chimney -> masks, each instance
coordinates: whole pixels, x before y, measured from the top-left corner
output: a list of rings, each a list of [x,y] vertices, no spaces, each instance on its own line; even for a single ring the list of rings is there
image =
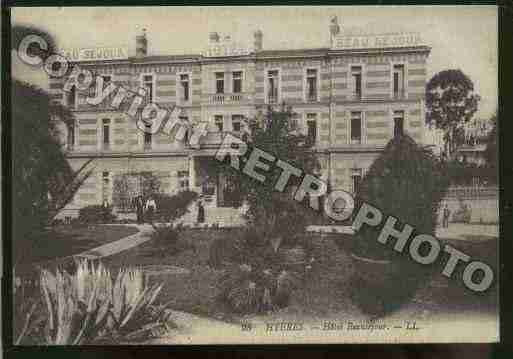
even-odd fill
[[[219,42],[220,37],[218,33],[216,32],[210,32],[209,37],[209,42],[211,45]]]
[[[136,36],[136,57],[142,57],[147,56],[147,51],[148,45],[146,35],[146,29],[142,29],[142,30],[141,34]]]
[[[263,48],[263,34],[261,30],[258,30],[254,32],[254,51],[257,52],[262,50]]]

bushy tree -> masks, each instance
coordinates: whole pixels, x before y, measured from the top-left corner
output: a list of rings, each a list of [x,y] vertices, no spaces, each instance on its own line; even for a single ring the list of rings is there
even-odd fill
[[[190,205],[198,198],[198,194],[193,191],[181,191],[173,195],[162,194],[156,195],[157,215],[158,217],[167,222],[171,222],[181,217],[186,214]]]
[[[72,120],[72,115],[68,109],[58,104],[54,104],[47,93],[31,85],[14,80],[12,84],[12,97],[13,101],[12,112],[12,157],[13,179],[12,183],[13,203],[13,233],[18,245],[22,245],[23,240],[31,238],[37,238],[37,233],[55,217],[73,198],[76,192],[86,179],[91,175],[93,168],[88,167],[91,161],[87,161],[78,171],[73,170],[67,160],[59,139],[60,135],[57,124],[61,120],[66,123]]]
[[[273,166],[265,173],[266,180],[262,183],[224,164],[220,169],[239,190],[240,195],[248,207],[247,216],[249,227],[246,232],[229,243],[222,241],[216,241],[211,245],[210,262],[213,266],[224,266],[227,270],[218,283],[220,291],[220,299],[233,310],[244,313],[272,310],[288,305],[288,299],[293,289],[300,285],[309,263],[308,249],[304,242],[304,230],[312,213],[305,204],[298,203],[293,197],[294,190],[299,184],[299,179],[294,178],[283,193],[277,192],[274,187],[282,171],[281,169]],[[249,130],[245,138],[248,145],[248,150],[241,160],[243,164],[247,162],[249,154],[256,148],[272,155],[307,173],[315,173],[319,168],[312,142],[298,130],[295,120],[295,115],[290,107],[282,106],[278,111],[268,107],[267,113],[254,119],[249,119],[247,125]]]
[[[420,146],[408,136],[399,136],[389,142],[380,156],[374,161],[362,182],[356,197],[357,208],[363,203],[367,203],[379,209],[383,215],[383,222],[389,215],[397,218],[396,229],[408,224],[415,228],[412,237],[418,234],[434,234],[437,220],[437,212],[448,185],[448,181],[444,166],[430,151]],[[388,260],[392,262],[385,268],[393,272],[391,276],[372,283],[365,280],[365,275],[371,274],[362,270],[358,271],[355,283],[358,287],[358,297],[357,302],[365,311],[376,312],[391,310],[412,296],[417,286],[423,282],[418,277],[430,273],[404,254],[400,254],[393,250],[393,245],[383,245],[377,241],[381,227],[372,227],[364,225],[357,233],[353,243],[353,254],[358,256],[375,260]],[[403,252],[409,252],[407,244]]]
[[[470,78],[460,70],[451,69],[442,71],[436,74],[431,78],[426,87],[426,122],[429,126],[433,126],[444,131],[445,153],[449,157],[454,151],[464,140],[462,125],[470,120],[476,112],[478,108],[479,95],[474,92],[474,85]]]
[[[250,223],[264,239],[284,235],[290,237],[303,232],[307,223],[307,219],[312,213],[304,206],[300,206],[293,198],[292,192],[300,184],[298,178],[292,177],[284,193],[277,192],[274,187],[282,171],[279,167],[271,165],[271,169],[265,173],[266,180],[262,183],[231,167],[225,162],[221,167],[221,172],[227,176],[229,182],[234,184],[243,200],[248,206],[247,216]],[[246,120],[248,131],[245,137],[248,149],[242,159],[242,164],[246,162],[253,149],[257,148],[270,154],[276,158],[310,174],[318,173],[319,165],[316,155],[313,150],[313,145],[299,129],[295,120],[296,116],[291,107],[283,105],[277,110],[269,107],[266,113],[251,119]]]
[[[86,161],[82,167],[77,170],[73,170],[67,160],[59,139],[60,135],[57,123],[61,120],[65,125],[70,126],[74,120],[71,112],[65,107],[52,101],[49,95],[44,91],[32,85],[14,79],[11,84],[12,112],[11,122],[12,136],[12,154],[13,236],[16,240],[15,252],[23,253],[25,247],[31,245],[31,241],[38,239],[38,232],[56,216],[73,198],[77,190],[91,174],[93,170],[89,165],[92,161]],[[55,51],[55,43],[50,35],[36,28],[15,25],[12,29],[12,47],[16,49],[23,37],[29,34],[37,34],[46,39],[49,45],[49,51]],[[44,58],[49,54],[40,54]],[[38,49],[28,49],[32,51]]]
[[[487,137],[486,142],[485,156],[486,162],[486,166],[491,177],[497,182],[498,162],[498,156],[499,156],[497,143],[498,139],[498,128],[497,130],[498,120],[496,114],[489,120],[492,124],[492,128]]]

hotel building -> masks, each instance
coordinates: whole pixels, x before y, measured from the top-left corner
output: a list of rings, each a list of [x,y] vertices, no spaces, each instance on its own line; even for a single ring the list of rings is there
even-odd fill
[[[333,18],[329,28],[331,47],[271,50],[263,46],[265,34],[260,31],[255,32],[252,49],[235,49],[231,40],[216,33],[209,34],[209,47],[206,53],[174,56],[153,56],[148,54],[148,41],[145,32],[136,37],[136,56],[120,56],[116,50],[112,59],[92,54],[76,63],[111,82],[136,92],[138,88],[146,89],[146,99],[165,107],[180,106],[183,116],[195,125],[204,124],[208,133],[201,138],[198,147],[175,139],[163,133],[147,134],[137,128],[134,120],[123,112],[109,107],[110,100],[98,106],[91,106],[85,102],[86,94],[75,91],[66,92],[62,90],[66,79],[50,79],[50,90],[54,99],[70,107],[75,115],[75,126],[63,136],[69,161],[75,169],[89,159],[94,158],[95,172],[84,184],[62,215],[75,215],[79,208],[92,204],[99,204],[106,200],[116,206],[113,189],[116,178],[128,173],[148,172],[159,178],[164,191],[169,193],[189,189],[205,195],[208,213],[218,213],[209,220],[234,220],[234,206],[227,193],[230,187],[221,176],[209,172],[208,168],[225,134],[231,132],[240,132],[243,119],[261,115],[269,105],[288,104],[298,116],[298,126],[313,142],[322,168],[321,177],[329,182],[332,188],[354,192],[362,177],[390,139],[396,134],[404,132],[420,143],[424,142],[426,66],[430,48],[421,42],[419,35],[408,33],[349,35],[343,31]],[[209,212],[208,207],[217,208]]]

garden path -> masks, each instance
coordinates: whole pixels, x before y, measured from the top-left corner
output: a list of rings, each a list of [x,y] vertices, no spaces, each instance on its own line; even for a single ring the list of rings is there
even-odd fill
[[[134,247],[146,242],[151,239],[151,235],[153,232],[153,228],[148,224],[138,225],[140,224],[127,224],[127,226],[132,226],[137,228],[139,232],[120,239],[100,246],[75,255],[74,257],[92,259],[97,259],[113,255],[123,251]]]

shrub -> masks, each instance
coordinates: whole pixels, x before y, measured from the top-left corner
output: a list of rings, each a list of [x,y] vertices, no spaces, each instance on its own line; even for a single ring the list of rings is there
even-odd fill
[[[398,219],[397,228],[401,228],[401,224],[408,223],[414,228],[413,236],[420,233],[433,234],[435,230],[438,209],[448,184],[443,167],[435,158],[432,153],[418,145],[409,136],[401,136],[390,141],[381,155],[376,159],[363,179],[356,200],[358,208],[361,203],[366,202],[381,210],[384,219],[391,215]],[[391,246],[376,242],[381,228],[364,225],[354,238],[352,251],[356,256],[377,260],[391,260],[386,273],[377,273],[379,280],[368,282],[374,271],[380,271],[378,264],[368,264],[366,270],[359,274],[355,280],[359,285],[357,303],[367,311],[385,311],[396,307],[411,296],[422,281],[418,277],[429,274],[428,270],[415,263],[409,258],[394,251]]]
[[[232,246],[224,245],[229,252],[225,257],[219,260],[226,269],[218,284],[220,291],[219,299],[228,305],[234,311],[240,313],[256,313],[278,309],[288,305],[291,293],[303,283],[305,273],[311,265],[309,254],[305,248],[298,246],[287,248],[282,246],[281,239],[266,240],[253,230],[249,230],[240,238],[230,240],[234,242]]]
[[[147,255],[156,256],[175,255],[186,250],[191,250],[196,253],[196,246],[193,244],[185,240],[180,240],[180,232],[185,231],[185,226],[181,224],[174,225],[155,225],[153,226],[155,230],[152,234],[153,245],[152,246],[153,250]]]
[[[157,218],[166,222],[171,222],[187,213],[188,207],[197,199],[198,195],[196,192],[190,191],[183,191],[173,195],[160,194],[156,196],[157,214]]]
[[[39,317],[28,315],[26,329],[19,337],[18,343],[23,344],[27,343],[49,345],[69,345],[103,343],[118,343],[143,339],[161,334],[169,329],[169,314],[163,305],[153,305],[163,285],[156,284],[151,286],[146,283],[141,270],[132,268],[121,269],[114,280],[109,271],[101,264],[96,265],[86,260],[82,260],[77,263],[76,272],[72,275],[57,268],[54,274],[47,270],[42,270],[40,276],[41,297],[38,299],[46,309],[35,313],[43,314]]]
[[[90,205],[80,209],[78,218],[81,223],[91,224],[100,223],[107,223],[112,222],[117,218],[112,212],[112,206],[105,207],[101,205]]]
[[[381,155],[376,159],[363,179],[356,197],[357,208],[364,202],[368,203],[381,210],[384,219],[391,214],[399,220],[395,227],[400,228],[400,223],[407,223],[414,227],[416,233],[434,234],[437,220],[437,212],[448,185],[448,180],[444,172],[444,167],[434,156],[430,151],[418,146],[409,136],[401,136],[390,141]],[[376,242],[381,228],[372,227],[364,225],[356,235],[361,239],[355,241],[354,251],[358,254],[374,259],[395,258],[396,251],[383,251],[388,247]]]

